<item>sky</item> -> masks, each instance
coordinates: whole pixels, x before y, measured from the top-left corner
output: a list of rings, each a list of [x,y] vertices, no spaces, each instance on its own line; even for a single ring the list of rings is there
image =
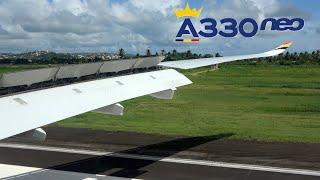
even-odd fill
[[[198,53],[214,53],[218,52],[224,55],[230,55],[261,52],[273,48],[287,40],[293,41],[294,45],[290,51],[311,51],[320,49],[320,0],[314,0],[196,0],[23,0],[0,0],[0,52],[22,52],[38,50],[46,50],[58,52],[117,52],[118,48],[123,48],[129,53],[137,53],[144,54],[147,48],[151,48],[153,52],[160,51],[161,49],[182,51],[191,50]],[[231,38],[215,37],[206,39],[196,44],[188,44],[175,41],[175,37],[183,20],[175,17],[174,10],[178,8],[184,8],[187,2],[193,8],[203,8],[201,18],[210,17],[218,20],[228,17],[240,20],[246,17],[253,18],[260,22],[267,17],[286,17],[290,18],[299,17],[306,21],[304,29],[298,32],[259,32],[254,38],[246,38],[239,36]],[[197,29],[203,28],[198,23],[194,23]]]

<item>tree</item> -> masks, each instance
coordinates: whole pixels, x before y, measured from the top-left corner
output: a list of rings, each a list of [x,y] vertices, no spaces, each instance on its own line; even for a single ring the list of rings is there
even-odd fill
[[[298,54],[299,53],[295,52],[293,54],[293,58],[296,62],[297,61],[299,57],[298,58]]]
[[[188,50],[186,54],[187,59],[188,58],[192,58],[192,55],[191,50]]]
[[[285,60],[289,60],[290,58],[290,53],[287,51],[284,57]]]
[[[152,51],[148,48],[146,52],[146,56],[148,57],[152,56],[151,52]]]
[[[125,52],[123,48],[122,47],[119,51],[119,55],[122,60],[125,56]]]
[[[223,57],[218,53],[217,54],[216,52],[215,57]]]
[[[155,56],[159,56],[158,52],[156,52]]]
[[[177,54],[177,50],[174,49],[172,53],[173,56],[176,56]]]
[[[58,58],[56,57],[52,57],[51,62],[53,64],[58,64]]]
[[[166,52],[163,48],[161,51],[161,55],[163,56],[166,55]]]
[[[212,58],[214,56],[211,54],[206,54],[202,57],[205,58]]]
[[[140,55],[138,52],[136,55],[137,58],[141,56]]]

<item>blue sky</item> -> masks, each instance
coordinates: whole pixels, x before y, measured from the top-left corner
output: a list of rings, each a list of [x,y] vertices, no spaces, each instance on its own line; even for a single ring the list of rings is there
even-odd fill
[[[312,19],[315,20],[319,20],[320,16],[320,10],[319,12],[320,5],[320,1],[316,0],[309,0],[305,1],[299,0],[287,0],[285,1],[290,2],[294,4],[302,10],[306,12],[308,12],[312,15]]]
[[[291,40],[295,43],[290,51],[311,51],[319,49],[320,35],[320,0],[314,0],[188,0],[81,0],[27,0],[22,3],[20,0],[0,0],[0,52],[21,52],[35,50],[47,50],[61,52],[116,52],[120,47],[131,53],[145,53],[146,48],[151,48],[154,52],[162,49],[169,50],[176,49],[182,51],[190,50],[202,53],[212,53],[219,52],[225,55],[241,54],[259,52],[273,48],[283,41]],[[259,19],[267,17],[300,17],[306,20],[305,28],[299,32],[287,32],[281,33],[261,32],[253,38],[245,38],[241,37],[227,38],[217,37],[205,40],[198,44],[184,44],[175,42],[175,37],[181,24],[182,20],[175,17],[174,10],[181,7],[183,8],[187,2],[193,7],[203,7],[202,17],[211,17],[219,19],[225,17],[230,17],[240,20],[244,17]],[[200,28],[198,23],[194,23],[197,28]]]

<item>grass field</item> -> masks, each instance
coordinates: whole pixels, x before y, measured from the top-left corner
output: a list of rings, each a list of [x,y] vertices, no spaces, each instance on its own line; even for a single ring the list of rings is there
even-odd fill
[[[207,135],[213,135],[223,133],[230,133],[234,134],[231,138],[236,139],[274,141],[307,142],[320,142],[320,66],[286,66],[264,65],[253,66],[237,65],[224,65],[217,71],[209,71],[205,68],[184,72],[195,84],[181,88],[177,91],[174,99],[168,101],[145,97],[127,101],[122,103],[125,107],[125,115],[121,117],[103,115],[95,113],[89,113],[77,116],[52,125],[57,126],[102,129],[110,131],[128,131],[148,133],[192,136]]]

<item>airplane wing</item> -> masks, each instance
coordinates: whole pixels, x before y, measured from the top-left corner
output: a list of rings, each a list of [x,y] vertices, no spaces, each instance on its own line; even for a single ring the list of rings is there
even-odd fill
[[[122,106],[116,103],[145,95],[166,99],[171,97],[174,90],[178,87],[193,83],[187,77],[172,69],[158,71],[129,75],[110,78],[86,82],[42,90],[9,96],[0,98],[1,119],[0,120],[1,125],[0,136],[0,140],[9,137],[25,132],[36,129],[35,137],[43,132],[37,128],[77,115],[105,107],[104,110],[115,114]]]
[[[41,140],[45,139],[46,134],[40,127],[71,117],[91,111],[108,114],[122,115],[123,111],[123,107],[118,103],[120,102],[142,96],[147,95],[163,99],[171,99],[176,88],[193,83],[189,79],[182,74],[172,69],[166,69],[157,71],[134,74],[97,80],[57,87],[1,97],[0,101],[1,117],[0,121],[1,125],[0,136],[0,140],[26,132],[25,136]],[[274,56],[282,53],[291,46],[292,42],[287,42],[275,49],[264,53],[259,54],[236,56],[227,57],[177,61],[171,62],[165,62],[158,64],[161,66],[184,69],[188,69],[239,60]]]
[[[281,45],[273,50],[262,53],[257,54],[245,55],[234,56],[224,57],[220,57],[206,58],[190,60],[170,61],[162,62],[158,64],[159,66],[172,68],[185,69],[190,69],[219,64],[227,62],[250,59],[259,58],[269,57],[276,56],[280,54],[285,52],[292,44],[292,42],[286,42]]]

